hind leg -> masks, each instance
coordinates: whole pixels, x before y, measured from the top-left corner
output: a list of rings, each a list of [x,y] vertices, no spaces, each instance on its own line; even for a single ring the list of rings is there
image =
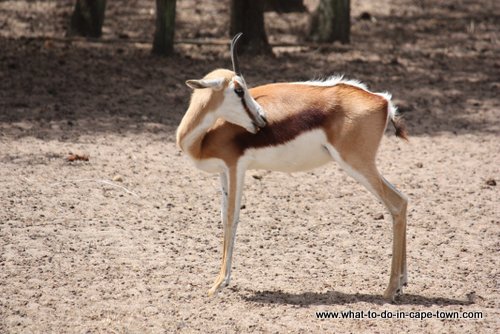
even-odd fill
[[[407,284],[406,246],[406,225],[407,199],[400,193],[387,181],[381,176],[383,186],[382,188],[385,196],[382,199],[388,209],[391,213],[393,220],[393,248],[391,273],[389,285],[384,294],[385,299],[394,300],[396,294],[402,294],[402,287]]]
[[[402,194],[379,173],[376,167],[373,159],[353,159],[343,160],[337,151],[331,145],[327,145],[327,149],[331,155],[341,166],[346,172],[364,186],[378,198],[386,207],[392,216],[393,222],[393,235],[392,258],[391,271],[389,284],[384,294],[385,298],[393,301],[397,293],[402,293],[402,286],[407,284],[406,253],[406,221],[407,201],[406,197]]]

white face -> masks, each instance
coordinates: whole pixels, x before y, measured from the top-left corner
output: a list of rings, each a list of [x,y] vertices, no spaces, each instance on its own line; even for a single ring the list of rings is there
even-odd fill
[[[257,133],[261,127],[266,126],[267,122],[265,118],[265,114],[262,108],[253,98],[250,94],[243,78],[235,75],[224,91],[224,99],[220,107],[217,112],[221,118],[223,118],[229,122],[240,126],[252,133]]]
[[[224,98],[222,103],[216,112],[216,117],[220,117],[231,123],[241,126],[251,133],[257,133],[260,128],[264,127],[267,123],[263,109],[252,97],[249,92],[245,82],[243,78],[239,76],[234,76],[226,87],[224,78],[214,79],[188,80],[185,84],[194,89],[209,88],[215,90],[219,90],[223,89]]]

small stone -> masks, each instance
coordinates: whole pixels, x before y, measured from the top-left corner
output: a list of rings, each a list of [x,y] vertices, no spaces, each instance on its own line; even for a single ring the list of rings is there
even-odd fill
[[[488,186],[496,186],[496,181],[492,178],[491,178],[487,180],[486,183]]]
[[[123,182],[123,180],[122,176],[118,175],[116,175],[113,177],[113,181],[119,182]]]
[[[373,218],[376,220],[382,220],[384,219],[384,215],[381,213],[377,215]]]
[[[419,162],[416,164],[417,169],[418,168],[423,168],[423,163]]]

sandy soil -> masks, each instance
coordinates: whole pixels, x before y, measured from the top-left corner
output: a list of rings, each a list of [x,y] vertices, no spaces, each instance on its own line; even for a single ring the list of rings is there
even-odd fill
[[[251,86],[271,81],[302,80],[339,72],[366,82],[375,91],[390,91],[406,117],[411,135],[410,143],[399,142],[390,130],[384,138],[378,159],[381,172],[410,198],[408,234],[409,285],[398,303],[386,304],[380,296],[388,282],[391,252],[391,220],[380,204],[335,165],[292,175],[254,171],[248,173],[234,257],[232,285],[213,299],[205,295],[219,269],[222,238],[217,177],[195,170],[175,147],[174,133],[187,105],[190,92],[182,82],[231,63],[225,46],[177,44],[177,55],[167,60],[150,56],[149,45],[154,23],[153,1],[111,1],[102,42],[64,39],[64,30],[72,7],[69,1],[0,1],[0,333],[135,333],[346,332],[493,333],[499,331],[499,267],[500,65],[500,4],[496,1],[432,1],[386,0],[374,7],[369,2],[353,1],[352,44],[311,47],[278,47],[275,59],[243,57],[245,77]],[[179,0],[178,38],[226,38],[227,8],[225,2],[211,2],[210,6],[193,1]],[[481,311],[483,319],[350,319],[317,320],[315,311]],[[271,42],[302,43],[306,21],[305,14],[268,14],[267,21]],[[69,152],[89,156],[89,161],[66,161]],[[369,11],[374,21],[358,20],[361,11]]]

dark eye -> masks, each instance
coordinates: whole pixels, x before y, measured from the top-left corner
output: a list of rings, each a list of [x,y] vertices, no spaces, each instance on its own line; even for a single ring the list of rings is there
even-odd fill
[[[236,87],[234,90],[234,91],[239,97],[243,97],[244,93],[244,92],[243,88],[239,87]]]

